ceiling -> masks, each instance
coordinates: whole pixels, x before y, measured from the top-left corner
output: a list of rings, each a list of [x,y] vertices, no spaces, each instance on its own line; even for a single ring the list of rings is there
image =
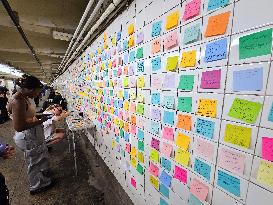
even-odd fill
[[[57,71],[57,69],[68,46],[69,42],[62,40],[53,39],[53,31],[63,32],[73,35],[88,3],[88,0],[9,0],[9,1],[10,6],[19,19],[19,23],[36,53],[38,58],[41,61],[42,69],[35,59],[13,23],[10,17],[0,1],[0,63],[7,64],[23,71],[36,76],[45,82],[49,82]],[[4,75],[1,72],[0,76]]]

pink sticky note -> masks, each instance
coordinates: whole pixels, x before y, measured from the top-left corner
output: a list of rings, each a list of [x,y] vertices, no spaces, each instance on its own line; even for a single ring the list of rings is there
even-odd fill
[[[220,167],[221,167],[237,174],[243,175],[245,163],[245,159],[246,159],[245,155],[238,152],[234,151],[230,149],[222,148],[219,152],[218,163]]]
[[[185,184],[187,184],[187,170],[184,169],[180,167],[176,166],[175,167],[174,174],[174,178],[178,179],[179,181]]]
[[[116,67],[117,66],[116,59],[114,59],[112,65],[114,67]]]
[[[126,121],[128,121],[130,115],[128,111],[125,111],[123,114],[123,119]]]
[[[158,151],[159,151],[160,143],[160,141],[154,138],[152,138],[151,143],[151,147],[157,150]]]
[[[159,169],[158,167],[151,162],[150,161],[149,172],[156,177],[158,177]]]
[[[136,182],[134,178],[131,178],[131,185],[136,188]]]
[[[120,76],[122,75],[122,68],[120,66],[117,71],[117,75]]]
[[[115,128],[115,134],[118,135],[120,134],[120,130],[117,128]]]
[[[119,111],[118,116],[118,118],[123,119],[123,112],[121,111]]]
[[[262,137],[262,158],[266,160],[273,161],[273,138],[266,137]]]
[[[214,146],[210,143],[207,141],[200,138],[196,138],[196,154],[201,157],[209,161],[213,161],[214,151]]]
[[[218,89],[220,88],[221,78],[221,70],[212,70],[214,71],[210,71],[202,72],[201,83],[200,87],[203,89]]]
[[[183,17],[184,21],[188,20],[198,15],[199,15],[200,12],[201,0],[192,0],[192,1],[186,4],[184,13]]]
[[[190,188],[190,192],[194,195],[201,201],[205,201],[207,197],[209,191],[209,187],[200,181],[196,179],[194,179],[191,181]]]
[[[171,49],[177,46],[178,44],[178,40],[177,31],[174,31],[169,34],[168,35],[164,40],[164,45],[166,49],[167,47],[167,50]]]
[[[152,74],[151,79],[151,87],[154,89],[161,89],[162,85],[162,77],[161,76],[156,74]]]
[[[141,117],[139,117],[138,120],[138,127],[142,129],[144,129],[145,121],[145,119]]]
[[[136,135],[136,130],[137,130],[135,125],[131,125],[131,133],[135,135]]]
[[[162,154],[166,156],[166,157],[170,157],[173,149],[173,146],[167,143],[163,142],[162,151],[161,149]]]
[[[163,136],[161,136],[165,139],[173,141],[174,137],[174,133],[173,128],[167,127],[163,127]]]
[[[131,144],[129,143],[127,143],[125,149],[129,154],[131,151]]]

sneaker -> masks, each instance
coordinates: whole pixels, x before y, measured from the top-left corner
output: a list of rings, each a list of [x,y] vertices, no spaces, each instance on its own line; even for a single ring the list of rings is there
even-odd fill
[[[35,190],[30,191],[30,195],[33,195],[38,194],[42,192],[44,192],[50,189],[56,185],[56,181],[54,180],[52,180],[50,184],[44,187],[39,188]]]

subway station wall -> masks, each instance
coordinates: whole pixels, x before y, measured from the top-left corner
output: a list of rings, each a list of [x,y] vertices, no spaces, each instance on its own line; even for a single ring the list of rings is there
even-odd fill
[[[78,59],[74,62],[65,73],[56,80],[55,84],[68,100],[70,109],[82,110],[86,118],[92,119],[98,130],[95,139],[90,139],[119,182],[136,205],[164,205],[210,205],[273,205],[273,81],[272,52],[273,2],[269,0],[193,0],[189,1],[169,0],[135,0]]]

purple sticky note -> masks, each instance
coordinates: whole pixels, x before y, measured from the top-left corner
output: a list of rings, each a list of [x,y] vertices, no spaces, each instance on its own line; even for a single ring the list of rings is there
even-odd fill
[[[176,75],[175,73],[173,74],[167,74],[164,76],[163,87],[163,88],[168,89],[174,89],[176,88],[175,84],[176,86],[176,81],[175,79]]]
[[[157,150],[158,151],[159,151],[160,143],[160,141],[154,138],[152,138],[151,143],[151,147]]]
[[[221,80],[221,70],[215,70],[211,71],[208,71],[202,72],[201,83],[200,87],[203,89],[218,89],[220,88]]]
[[[144,39],[144,34],[145,33],[141,32],[137,34],[137,37],[136,42],[138,45],[142,43],[143,43]]]

